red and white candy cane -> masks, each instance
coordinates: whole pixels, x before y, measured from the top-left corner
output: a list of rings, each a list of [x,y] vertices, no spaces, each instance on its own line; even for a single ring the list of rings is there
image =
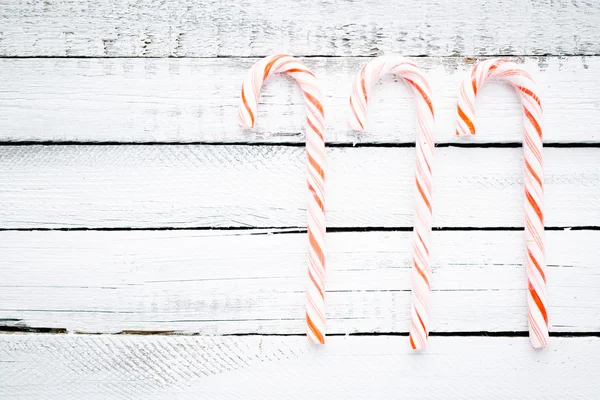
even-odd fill
[[[389,73],[402,78],[407,82],[414,94],[417,107],[417,125],[416,152],[417,156],[415,180],[416,201],[415,212],[413,254],[412,281],[412,296],[410,342],[413,349],[425,349],[428,335],[429,304],[431,272],[429,262],[429,254],[431,245],[432,208],[431,204],[432,194],[432,164],[434,145],[434,112],[432,102],[432,90],[421,69],[416,65],[403,57],[395,56],[382,56],[373,60],[363,67],[355,81],[350,98],[350,113],[349,124],[352,129],[362,131],[365,126],[368,100],[373,87],[380,77]]]
[[[475,96],[487,79],[496,78],[506,82],[515,88],[521,100],[524,118],[524,180],[525,202],[525,222],[526,260],[528,283],[527,297],[528,301],[528,317],[530,338],[533,348],[541,348],[547,345],[549,335],[548,330],[547,301],[543,236],[544,232],[543,213],[543,162],[542,153],[543,147],[541,121],[542,117],[542,109],[535,82],[523,67],[509,60],[493,59],[478,63],[472,69],[470,74],[461,85],[457,109],[457,135],[475,135]]]
[[[325,319],[324,304],[325,282],[325,234],[326,230],[325,209],[325,157],[323,97],[317,81],[313,73],[299,60],[287,55],[275,55],[264,58],[253,65],[244,81],[241,92],[241,101],[238,114],[240,126],[244,128],[253,128],[255,124],[260,89],[266,79],[271,75],[277,73],[284,73],[294,78],[301,89],[306,103],[306,140],[308,199],[308,266],[309,284],[307,292],[307,302],[306,315],[307,335],[310,342],[324,344],[325,338]]]

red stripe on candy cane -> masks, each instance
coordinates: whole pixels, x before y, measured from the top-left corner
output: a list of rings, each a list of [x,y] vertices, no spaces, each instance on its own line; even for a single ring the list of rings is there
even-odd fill
[[[431,188],[432,184],[431,165],[434,146],[433,138],[434,122],[434,112],[431,89],[425,76],[419,67],[405,59],[397,56],[385,56],[374,59],[363,68],[355,79],[349,102],[350,111],[349,124],[352,129],[361,131],[365,128],[367,103],[374,85],[381,76],[388,74],[392,74],[404,79],[412,90],[417,104],[417,125],[418,129],[416,145],[417,163],[415,175],[415,199],[413,252],[411,325],[409,338],[410,346],[414,349],[425,349],[428,337],[429,305],[431,272],[429,262],[429,252],[431,237],[432,206],[430,201],[432,197]]]
[[[308,282],[306,306],[306,325],[307,337],[311,342],[321,344],[325,342],[324,292],[325,284],[325,201],[324,197],[325,185],[325,148],[323,132],[324,122],[323,97],[314,74],[299,60],[287,55],[275,55],[264,58],[252,66],[242,86],[242,97],[238,113],[240,126],[246,128],[254,127],[257,106],[260,89],[265,80],[270,76],[277,73],[284,73],[294,78],[301,89],[307,105],[306,130],[308,205],[307,209],[308,223]]]
[[[541,120],[543,113],[536,85],[529,73],[521,66],[509,60],[492,59],[478,63],[472,69],[470,74],[461,85],[457,107],[457,135],[476,134],[472,118],[475,114],[475,98],[477,91],[487,79],[498,79],[506,82],[516,89],[521,101],[525,127],[523,140],[525,187],[525,226],[527,286],[529,333],[531,343],[534,348],[547,347],[549,334],[548,327],[545,263],[543,237],[544,230],[543,215],[543,149]]]

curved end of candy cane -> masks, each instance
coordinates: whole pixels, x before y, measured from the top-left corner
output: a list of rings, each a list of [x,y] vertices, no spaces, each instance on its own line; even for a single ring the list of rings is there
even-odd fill
[[[255,120],[251,112],[246,106],[246,104],[241,103],[238,110],[238,126],[243,129],[253,129],[255,124]]]
[[[242,129],[252,129],[254,128],[254,124],[248,124],[247,122],[243,121],[239,121],[238,126]]]
[[[364,131],[364,127],[361,123],[360,121],[359,121],[355,118],[350,118],[348,122],[348,128],[353,131],[363,132]]]
[[[459,137],[473,136],[475,135],[475,131],[471,132],[469,131],[465,131],[459,127],[457,127],[455,133],[456,136]]]
[[[308,311],[306,314],[306,321],[307,335],[308,341],[312,344],[321,345],[325,344],[325,340],[324,325],[317,327],[310,317]]]
[[[349,101],[349,110],[350,114],[348,120],[348,128],[353,131],[357,131],[361,132],[365,130],[365,122],[366,124],[365,118],[362,118],[362,122],[357,112],[358,112],[356,108],[354,102],[356,101],[351,94]]]
[[[254,127],[254,123],[252,122],[248,123],[246,120],[242,120],[241,117],[238,122],[238,124],[239,128],[244,129],[253,129]]]
[[[476,133],[475,127],[473,125],[470,129],[463,126],[465,121],[461,121],[459,115],[459,121],[456,126],[455,135],[458,137],[474,136]]]
[[[475,126],[473,122],[473,118],[468,116],[463,110],[460,105],[457,105],[456,129],[455,134],[460,137],[465,136],[471,136],[476,134]]]

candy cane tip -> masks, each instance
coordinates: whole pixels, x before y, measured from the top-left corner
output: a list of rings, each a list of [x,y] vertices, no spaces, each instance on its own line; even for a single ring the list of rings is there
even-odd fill
[[[424,350],[425,350],[427,345],[427,341],[417,340],[418,341],[413,340],[413,335],[411,332],[409,335],[409,341],[411,349],[415,351]]]
[[[364,128],[358,121],[358,123],[354,121],[350,121],[348,124],[348,126],[349,130],[354,131],[360,132],[364,132]]]
[[[414,342],[411,342],[411,347],[413,351],[419,351],[426,350],[426,344],[424,343],[415,344]]]
[[[241,122],[237,125],[242,129],[252,129],[254,128],[254,124],[249,124],[244,121],[245,122]]]
[[[309,336],[309,342],[314,345],[318,346],[326,344],[325,343],[325,338],[314,338]]]
[[[468,132],[462,131],[459,129],[457,129],[455,133],[455,136],[460,137],[474,136],[475,135],[475,131],[471,132],[471,131]]]

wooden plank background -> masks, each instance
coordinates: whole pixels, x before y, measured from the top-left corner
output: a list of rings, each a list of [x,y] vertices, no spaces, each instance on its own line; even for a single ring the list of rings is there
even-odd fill
[[[427,353],[412,352],[405,345],[407,337],[333,337],[318,351],[308,345],[304,337],[203,337],[83,336],[0,335],[0,368],[6,381],[2,391],[5,398],[17,397],[55,399],[106,398],[126,399],[137,398],[151,399],[170,398],[184,399],[213,398],[237,399],[294,398],[332,398],[365,399],[370,398],[397,399],[399,394],[406,398],[441,397],[504,399],[508,398],[581,399],[590,398],[580,393],[596,394],[600,389],[595,369],[586,367],[599,363],[598,338],[550,338],[550,351],[532,352],[527,338],[444,337],[432,340]]]
[[[306,278],[306,234],[279,230],[223,231],[143,231],[128,232],[0,232],[0,272],[12,279],[2,283],[3,301],[0,311],[14,328],[25,325],[73,332],[170,331],[207,334],[303,334]],[[433,236],[432,331],[448,333],[480,331],[499,332],[527,330],[525,272],[522,265],[523,231],[439,231]],[[327,303],[329,333],[406,332],[409,320],[411,249],[412,232],[338,232],[328,234],[328,260]],[[555,332],[600,332],[600,299],[595,290],[600,286],[600,278],[593,266],[600,257],[600,231],[547,231],[548,278],[553,284],[550,288],[551,329]]]
[[[13,141],[41,140],[50,141],[109,142],[302,143],[304,139],[304,103],[300,92],[290,78],[272,77],[262,91],[256,131],[241,131],[235,122],[241,81],[256,58],[151,59],[131,58],[102,59],[94,58],[30,58],[24,59],[0,58],[0,69],[11,78],[1,85],[0,112],[3,138]],[[347,130],[349,89],[356,74],[369,59],[362,57],[309,57],[302,60],[317,74],[325,95],[326,127],[325,136],[329,144],[414,143],[416,128],[416,111],[411,93],[405,84],[394,84],[392,77],[385,77],[369,101],[368,131],[360,133]],[[579,143],[599,143],[600,135],[596,128],[600,123],[600,59],[596,57],[540,57],[514,57],[536,73],[545,112],[544,140],[546,144]],[[478,115],[476,125],[482,134],[459,140],[454,135],[457,93],[460,82],[477,59],[460,57],[419,57],[412,60],[425,69],[435,90],[433,100],[436,107],[436,142],[446,144],[477,143],[520,143],[522,139],[522,124],[517,95],[506,84],[490,82],[483,87],[477,103]]]
[[[3,0],[1,52],[9,56],[98,57],[229,57],[263,56],[272,54],[275,49],[297,55],[352,56],[369,57],[391,52],[407,55],[431,56],[466,55],[594,55],[600,53],[600,44],[597,39],[597,25],[600,12],[595,2],[575,0],[570,2],[499,0],[486,5],[476,0],[457,1],[431,0],[382,3],[378,0],[369,0],[361,2],[305,1],[294,2],[251,0],[214,2],[137,0],[101,2],[66,0],[42,2],[14,2]]]
[[[501,0],[495,2],[426,0],[398,2],[286,1],[29,1],[0,0],[0,399],[309,398],[473,398],[599,398],[597,365],[600,361],[600,131],[600,3],[576,0],[569,2]],[[453,134],[458,85],[474,62],[499,55],[524,64],[538,80],[545,113],[545,205],[551,342],[547,350],[532,351],[527,340],[523,230],[522,119],[517,97],[506,84],[488,83],[477,98],[477,137],[457,140]],[[305,343],[303,318],[306,271],[303,100],[293,81],[274,76],[262,91],[256,132],[237,129],[236,110],[241,80],[257,58],[278,52],[299,56],[318,76],[325,94],[328,171],[328,275],[327,284],[328,342],[322,349]],[[368,130],[359,134],[346,128],[348,95],[353,77],[371,57],[392,53],[409,56],[427,72],[434,89],[437,120],[434,174],[432,333],[428,350],[417,354],[408,349],[415,116],[414,102],[406,85],[384,77],[370,102]]]

